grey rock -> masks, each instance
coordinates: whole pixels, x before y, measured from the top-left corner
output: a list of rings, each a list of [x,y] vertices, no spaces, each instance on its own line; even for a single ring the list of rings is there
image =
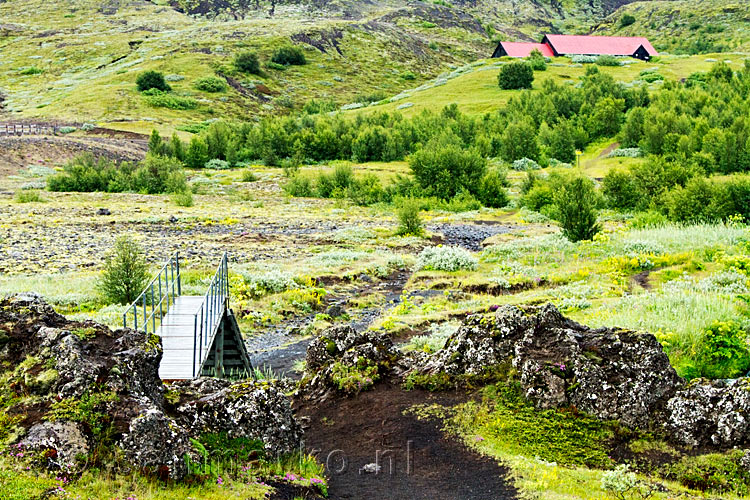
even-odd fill
[[[676,441],[689,446],[706,446],[733,447],[750,443],[750,379],[743,378],[736,380],[722,380],[710,381],[703,379],[693,380],[685,387],[677,392],[667,403],[668,415],[665,422],[665,428]]]
[[[53,422],[45,421],[33,425],[28,431],[25,438],[19,444],[26,450],[37,452],[44,452],[49,468],[68,471],[76,466],[76,457],[88,455],[90,447],[89,441],[78,423],[67,421],[57,421]]]
[[[200,380],[183,383],[189,387],[181,393],[197,398],[183,404],[176,409],[182,424],[194,433],[213,432],[226,432],[231,437],[242,437],[262,440],[267,452],[273,455],[291,452],[299,449],[303,432],[292,411],[290,401],[284,394],[282,388],[278,383],[269,381],[251,381],[232,384],[224,381],[210,381]],[[220,384],[224,387],[216,390]],[[206,389],[210,392],[204,393]]]
[[[337,325],[325,330],[311,342],[307,349],[305,378],[308,382],[302,385],[299,393],[307,398],[325,398],[330,391],[335,389],[333,373],[333,365],[337,363],[347,367],[360,369],[364,366],[377,366],[378,374],[382,376],[389,372],[394,367],[400,356],[400,352],[396,349],[392,341],[387,335],[374,333],[369,331],[357,332],[351,325]]]
[[[150,408],[138,412],[138,416],[130,421],[128,433],[123,436],[121,446],[128,460],[142,470],[148,470],[155,474],[177,480],[182,479],[187,473],[187,468],[184,457],[192,452],[188,433],[174,421],[157,408]]]
[[[651,335],[616,329],[591,329],[567,319],[552,305],[524,310],[513,306],[500,307],[494,316],[473,316],[447,341],[444,349],[417,364],[417,370],[424,373],[478,374],[490,367],[510,362],[517,371],[526,397],[540,408],[575,407],[604,419],[616,419],[631,427],[648,427],[677,389],[684,383],[671,366],[658,341]]]

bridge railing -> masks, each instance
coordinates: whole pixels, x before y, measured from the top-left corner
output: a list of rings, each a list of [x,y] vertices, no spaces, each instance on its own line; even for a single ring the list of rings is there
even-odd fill
[[[123,327],[142,331],[147,334],[156,332],[162,320],[181,293],[180,263],[179,252],[175,252],[152,279],[141,294],[126,310],[123,314]]]
[[[228,304],[229,296],[228,257],[225,251],[215,274],[210,283],[201,305],[194,318],[195,325],[194,334],[193,377],[197,376],[207,358]]]

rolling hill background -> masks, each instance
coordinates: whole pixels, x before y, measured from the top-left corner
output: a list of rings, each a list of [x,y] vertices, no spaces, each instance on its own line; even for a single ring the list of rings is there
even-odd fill
[[[725,3],[718,0],[638,2],[623,0],[438,0],[434,2],[400,2],[389,0],[284,1],[252,0],[102,0],[12,0],[0,4],[0,90],[5,121],[20,118],[102,123],[128,130],[148,130],[156,124],[170,129],[215,118],[248,118],[297,109],[310,98],[331,98],[338,104],[383,99],[491,54],[496,40],[537,40],[546,32],[648,35],[659,50],[677,53],[701,53],[750,49],[749,13],[738,3]],[[197,107],[188,111],[151,107],[137,92],[133,81],[139,72],[152,68],[166,73],[177,95],[195,100]],[[291,43],[303,46],[309,64],[281,70],[265,68],[259,76],[237,74],[230,63],[235,53],[244,50],[256,51],[264,65],[277,47]],[[194,80],[216,74],[228,77],[229,91],[213,95],[194,88]],[[633,15],[636,21],[624,27],[622,20],[624,13]]]

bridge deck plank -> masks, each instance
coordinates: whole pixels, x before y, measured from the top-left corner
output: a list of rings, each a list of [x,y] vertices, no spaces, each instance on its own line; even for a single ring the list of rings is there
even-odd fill
[[[193,357],[195,314],[199,311],[204,298],[203,296],[181,296],[176,298],[175,302],[164,317],[156,333],[162,339],[163,355],[159,371],[160,377],[164,380],[178,380],[191,379],[193,375]]]

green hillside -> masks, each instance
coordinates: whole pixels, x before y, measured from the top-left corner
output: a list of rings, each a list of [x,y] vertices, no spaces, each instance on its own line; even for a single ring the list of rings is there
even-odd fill
[[[689,54],[713,52],[750,51],[750,12],[746,3],[741,1],[703,0],[697,1],[678,0],[674,1],[642,1],[626,5],[609,16],[593,30],[595,34],[630,36],[647,36],[658,50],[676,54]],[[623,18],[626,14],[633,16],[634,22],[629,25],[627,20],[623,24]]]

